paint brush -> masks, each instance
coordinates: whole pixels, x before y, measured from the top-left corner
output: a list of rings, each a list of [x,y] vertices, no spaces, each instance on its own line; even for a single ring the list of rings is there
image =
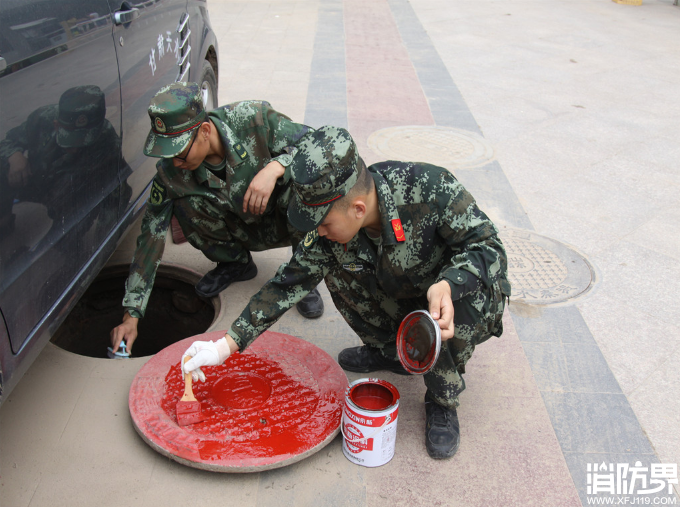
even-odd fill
[[[195,399],[192,388],[192,377],[191,373],[184,374],[185,386],[184,394],[176,406],[177,421],[179,426],[185,426],[197,423],[207,418],[202,414],[200,402]],[[184,362],[185,364],[191,357],[186,355]]]

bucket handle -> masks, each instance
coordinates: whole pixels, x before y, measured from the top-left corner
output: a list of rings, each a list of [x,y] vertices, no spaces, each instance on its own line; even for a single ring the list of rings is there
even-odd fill
[[[355,439],[350,439],[345,433],[344,429],[344,425],[341,420],[340,430],[343,436],[347,442],[359,442],[366,441],[372,438],[381,430],[388,424],[391,422],[391,418],[392,414],[388,414],[385,416],[385,420],[382,425],[378,428],[369,436],[361,438]]]

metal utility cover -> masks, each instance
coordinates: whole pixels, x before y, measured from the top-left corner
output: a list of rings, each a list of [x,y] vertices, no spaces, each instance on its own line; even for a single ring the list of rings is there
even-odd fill
[[[490,144],[480,135],[469,131],[447,127],[423,126],[399,126],[379,130],[370,135],[367,142],[371,149],[386,159],[409,161],[415,160],[429,163],[452,169],[466,169],[480,167],[490,162],[494,157],[494,151]]]
[[[175,405],[183,393],[184,385],[179,365],[183,352],[196,340],[218,340],[224,335],[225,331],[216,331],[185,339],[166,348],[150,359],[137,374],[130,389],[129,404],[133,424],[143,440],[160,453],[182,464],[209,471],[239,473],[260,471],[277,468],[294,463],[320,450],[334,438],[339,431],[347,379],[337,362],[321,349],[299,338],[274,332],[265,332],[243,353],[235,353],[223,365],[203,368],[207,382],[194,383],[194,393],[207,420],[181,428],[177,423]]]
[[[595,270],[588,260],[571,246],[531,231],[512,229],[503,230],[500,235],[506,250],[508,262],[508,272],[512,290],[511,300],[531,305],[552,305],[570,303],[588,293],[596,281]]]

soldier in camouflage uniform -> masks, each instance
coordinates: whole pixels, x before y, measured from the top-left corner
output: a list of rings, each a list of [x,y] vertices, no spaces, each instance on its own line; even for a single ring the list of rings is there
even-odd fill
[[[42,106],[31,113],[24,123],[8,131],[5,139],[0,142],[0,231],[8,234],[14,231],[15,216],[12,212],[14,200],[40,203],[46,205],[48,216],[53,220],[54,226],[62,230],[69,228],[72,223],[83,218],[78,214],[92,207],[101,199],[101,195],[91,195],[92,203],[76,202],[63,196],[88,195],[80,187],[87,188],[91,181],[113,181],[112,175],[118,172],[121,141],[110,122],[105,119],[106,112],[105,97],[99,87],[92,85],[69,88],[61,96],[58,104]],[[106,205],[107,221],[115,221],[117,217],[119,193],[114,190],[105,197],[111,205]],[[126,184],[122,187],[128,198],[131,193],[130,187]],[[80,224],[85,232],[91,224]]]
[[[356,147],[346,130],[326,126],[302,138],[292,167],[295,195],[288,212],[290,222],[301,231],[309,231],[288,263],[255,295],[223,339],[213,342],[195,342],[185,354],[194,356],[184,367],[201,379],[200,365],[220,364],[234,350],[242,350],[324,278],[338,310],[366,345],[342,350],[338,361],[345,370],[366,373],[383,369],[405,374],[395,350],[396,333],[403,318],[413,310],[428,309],[440,326],[443,340],[441,355],[432,370],[424,375],[426,387],[426,448],[433,458],[451,457],[459,446],[458,396],[466,386],[461,376],[475,346],[493,336],[501,336],[504,304],[510,293],[505,252],[495,227],[465,189],[448,170],[423,163],[385,162],[366,168],[356,152]]]
[[[176,217],[188,242],[218,265],[208,273],[197,283],[196,292],[202,297],[213,297],[234,282],[251,279],[258,273],[250,252],[298,244],[302,235],[288,224],[286,213],[291,194],[289,165],[296,150],[295,145],[311,128],[294,122],[276,111],[266,102],[245,101],[234,103],[210,112],[204,110],[199,86],[194,83],[175,83],[161,89],[153,98],[148,109],[152,126],[144,150],[147,156],[161,158],[158,164],[126,286],[123,323],[110,332],[114,352],[125,338],[129,352],[137,335],[137,322],[144,314],[164,248],[167,231],[172,217]],[[298,306],[300,313],[309,319],[323,314],[323,301],[315,288]]]

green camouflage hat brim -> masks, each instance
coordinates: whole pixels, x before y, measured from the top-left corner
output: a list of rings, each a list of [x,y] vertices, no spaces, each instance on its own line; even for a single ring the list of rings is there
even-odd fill
[[[103,121],[99,126],[91,128],[68,130],[60,126],[57,130],[56,140],[58,145],[63,148],[78,148],[93,145],[98,138],[103,130]]]
[[[144,154],[149,157],[166,158],[171,158],[180,154],[189,144],[194,133],[202,122],[200,122],[192,129],[177,135],[166,135],[158,134],[152,131],[148,134],[144,148]]]
[[[338,198],[324,205],[307,206],[296,193],[288,206],[288,219],[291,225],[301,232],[310,232],[316,229],[324,220],[330,211],[335,201],[340,199],[343,196],[338,196]]]

